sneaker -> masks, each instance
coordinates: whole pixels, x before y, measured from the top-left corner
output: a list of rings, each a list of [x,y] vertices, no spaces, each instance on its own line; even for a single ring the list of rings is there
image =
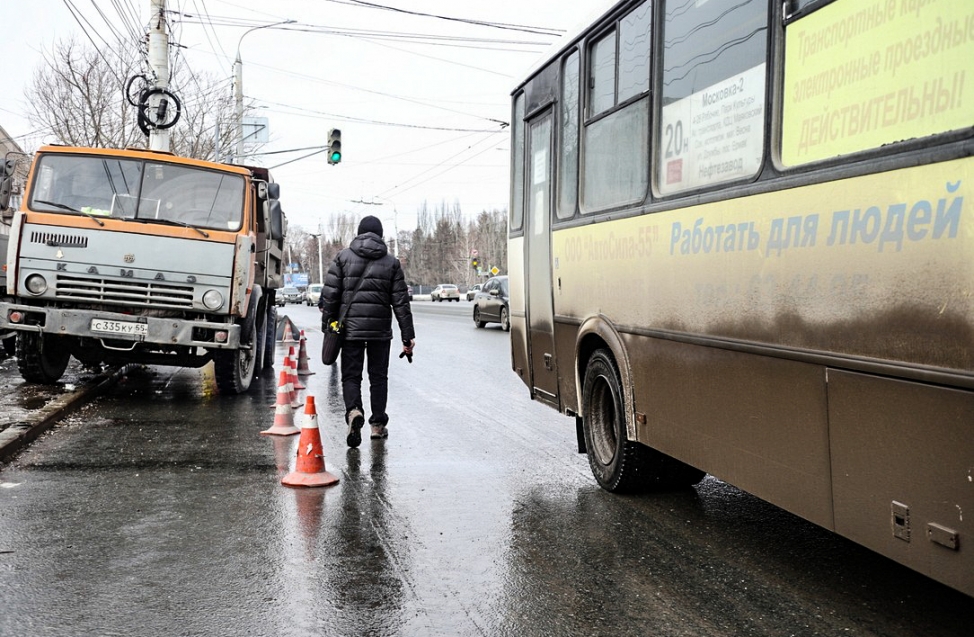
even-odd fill
[[[364,424],[364,415],[362,411],[354,407],[347,415],[347,420],[349,427],[346,441],[349,447],[358,447],[361,443],[361,433],[360,431]]]
[[[373,424],[371,427],[371,439],[383,439],[388,438],[388,431],[385,425],[377,425]]]

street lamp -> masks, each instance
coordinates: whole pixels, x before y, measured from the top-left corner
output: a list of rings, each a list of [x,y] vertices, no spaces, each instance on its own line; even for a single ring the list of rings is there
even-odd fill
[[[296,21],[290,19],[279,22],[253,27],[244,32],[239,38],[234,66],[235,87],[236,137],[237,141],[236,146],[235,161],[239,161],[244,155],[243,112],[242,65],[240,49],[243,40],[246,35],[256,30],[293,23]]]

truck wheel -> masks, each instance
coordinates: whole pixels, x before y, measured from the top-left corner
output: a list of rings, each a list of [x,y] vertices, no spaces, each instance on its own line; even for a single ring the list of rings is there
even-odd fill
[[[610,352],[604,348],[594,353],[586,368],[582,392],[583,427],[586,447],[592,472],[601,487],[612,492],[629,492],[652,489],[659,490],[682,488],[698,483],[704,476],[704,472],[639,443],[627,439],[624,403],[620,377]]]
[[[66,344],[60,337],[50,336],[35,332],[18,332],[16,339],[16,350],[19,370],[24,380],[34,383],[45,384],[53,384],[60,380],[66,369],[70,358],[70,353]]]
[[[219,392],[226,395],[244,394],[250,387],[254,378],[257,359],[257,321],[253,321],[249,338],[244,339],[250,343],[249,347],[242,344],[238,350],[222,350],[215,352],[213,357],[216,380]]]

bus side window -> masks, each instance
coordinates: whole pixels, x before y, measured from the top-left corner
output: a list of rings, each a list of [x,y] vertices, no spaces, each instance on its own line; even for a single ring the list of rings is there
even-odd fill
[[[587,75],[588,79],[587,120],[583,129],[582,180],[582,213],[591,213],[643,201],[647,195],[649,179],[649,91],[652,2],[647,0],[622,17],[614,27],[588,46]]]
[[[522,229],[524,218],[524,121],[525,109],[524,103],[525,99],[523,92],[515,100],[513,121],[511,126],[512,132],[512,195],[509,231],[518,231]]]
[[[576,49],[564,61],[560,121],[561,129],[559,150],[560,154],[558,187],[559,193],[556,213],[557,219],[569,219],[574,216],[577,204],[579,145],[579,98],[580,94],[579,75],[579,53]]]
[[[753,177],[760,171],[763,162],[769,3],[751,0],[733,4],[717,2],[688,3],[683,0],[664,0],[662,106],[655,137],[657,162],[656,183],[660,194],[670,194]]]

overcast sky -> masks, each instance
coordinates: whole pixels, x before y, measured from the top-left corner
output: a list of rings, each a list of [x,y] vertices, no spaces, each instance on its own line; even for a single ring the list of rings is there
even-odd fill
[[[469,219],[484,209],[508,207],[509,129],[501,126],[510,120],[509,94],[517,81],[558,38],[549,34],[488,27],[361,6],[353,0],[167,0],[173,21],[171,61],[225,79],[227,92],[232,92],[232,67],[238,48],[243,62],[243,93],[260,107],[256,114],[270,119],[270,142],[260,150],[267,152],[325,145],[329,128],[341,128],[344,158],[339,166],[329,166],[323,153],[273,169],[290,222],[312,232],[334,212],[372,213],[404,230],[415,226],[417,210],[425,200],[431,207],[458,202]],[[144,33],[150,0],[0,0],[4,31],[0,76],[4,89],[0,109],[0,124],[29,151],[50,138],[31,129],[23,93],[42,57],[57,39],[75,38],[90,45],[89,36],[102,46],[130,33]],[[572,32],[604,0],[374,0],[376,4],[446,17]],[[265,155],[252,161],[272,168],[313,151]],[[294,24],[245,32],[252,27],[292,19]],[[138,19],[120,20],[116,6],[138,14]],[[74,7],[88,23],[83,30],[68,8]],[[454,40],[414,38],[419,35],[458,38]],[[366,206],[355,200],[373,201],[382,205]]]

